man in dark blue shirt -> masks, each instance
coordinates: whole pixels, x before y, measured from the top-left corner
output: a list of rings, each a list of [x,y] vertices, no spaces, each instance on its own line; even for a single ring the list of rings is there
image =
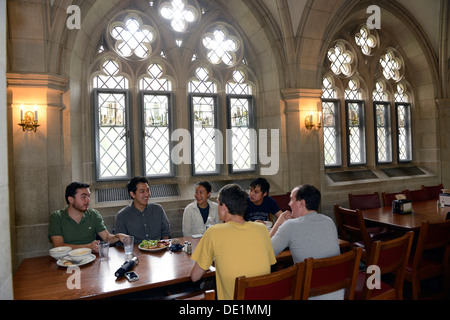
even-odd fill
[[[279,207],[275,200],[269,196],[270,184],[266,179],[262,178],[255,178],[250,185],[250,190],[247,209],[244,217],[246,221],[265,221],[270,220],[270,214],[274,215],[278,218],[282,212]]]

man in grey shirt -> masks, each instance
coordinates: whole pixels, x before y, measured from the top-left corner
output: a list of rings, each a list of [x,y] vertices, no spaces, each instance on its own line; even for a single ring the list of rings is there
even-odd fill
[[[130,180],[127,186],[130,195],[134,201],[128,206],[120,210],[116,218],[114,230],[115,233],[123,233],[134,236],[134,242],[139,243],[145,240],[158,240],[170,238],[170,226],[169,221],[165,212],[161,205],[154,203],[149,203],[150,193],[147,177],[135,177]]]
[[[306,184],[294,188],[291,193],[289,205],[293,212],[286,211],[281,214],[274,225],[270,233],[275,255],[281,253],[284,249],[289,248],[293,258],[294,263],[301,262],[310,257],[317,259],[330,257],[339,255],[340,251],[338,240],[337,229],[332,219],[322,214],[317,213],[321,198],[320,190],[311,185]],[[314,299],[319,299],[332,300],[344,298],[344,291],[340,290],[332,293],[320,296],[314,297]]]

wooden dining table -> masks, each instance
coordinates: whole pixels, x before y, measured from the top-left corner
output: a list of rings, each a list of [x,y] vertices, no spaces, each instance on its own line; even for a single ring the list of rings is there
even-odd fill
[[[412,202],[412,213],[401,214],[392,212],[392,207],[390,206],[372,209],[368,209],[362,210],[364,220],[378,224],[408,231],[419,231],[423,221],[436,222],[445,221],[447,215],[450,211],[450,207],[444,207],[442,208],[437,206],[437,200],[429,200],[425,201]]]
[[[97,254],[95,260],[85,265],[79,266],[79,290],[76,286],[75,273],[66,267],[59,266],[56,260],[50,256],[37,257],[24,259],[13,277],[14,300],[54,300],[87,299],[99,299],[141,291],[190,281],[190,273],[194,263],[190,255],[184,252],[172,252],[167,249],[152,252],[140,250],[136,243],[132,254],[139,259],[139,264],[132,269],[139,275],[139,280],[131,283],[124,277],[116,278],[115,273],[130,256],[125,255],[123,247],[110,247],[108,259],[102,261]],[[190,241],[194,251],[200,239],[194,239],[190,237],[178,238],[184,245],[184,241]],[[203,276],[208,277],[215,275],[215,270],[212,266]]]
[[[124,277],[116,278],[115,273],[130,256],[126,256],[123,247],[109,247],[109,257],[105,260],[101,260],[95,252],[96,258],[90,263],[80,266],[79,288],[72,288],[76,285],[75,273],[67,267],[58,266],[56,259],[49,256],[44,256],[24,259],[13,277],[14,300],[68,300],[91,299],[101,299],[123,295],[176,284],[191,282],[190,273],[195,262],[191,259],[191,255],[183,251],[179,252],[172,252],[167,249],[152,252],[141,250],[136,243],[133,250],[133,255],[139,259],[139,263],[131,269],[139,275],[139,280],[131,283]],[[292,263],[292,258],[290,250],[286,249],[277,256],[277,264]],[[178,238],[183,245],[185,241],[191,242],[193,251],[201,239],[189,237]],[[211,277],[215,275],[215,269],[212,265],[203,277]],[[338,241],[342,249],[350,244],[343,240]]]

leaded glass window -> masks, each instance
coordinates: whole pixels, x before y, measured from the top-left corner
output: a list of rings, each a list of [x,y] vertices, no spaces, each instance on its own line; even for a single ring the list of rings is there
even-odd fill
[[[365,164],[366,160],[365,151],[365,134],[364,113],[363,102],[352,102],[346,101],[347,118],[348,138],[348,149],[349,165],[358,165]]]
[[[126,109],[128,104],[127,97],[127,92],[96,90],[95,94],[96,100],[96,142],[97,164],[97,176],[98,180],[126,178],[130,177],[129,158],[129,133],[127,127]]]
[[[362,98],[362,92],[360,88],[360,82],[356,79],[350,79],[347,87],[345,91],[348,135],[347,142],[347,145],[348,160],[350,165],[356,165],[365,164],[366,160],[365,151],[365,128],[364,105]]]
[[[412,104],[408,103],[409,99],[407,94],[405,91],[405,86],[400,82],[397,86],[397,91],[395,95],[398,135],[397,137],[398,141],[398,158],[399,162],[407,162],[412,161],[412,133],[411,126],[412,122],[411,117],[411,105]]]
[[[396,43],[382,43],[390,40],[384,36],[379,36],[380,30],[372,29],[363,24],[354,29],[354,41],[348,40],[348,36],[335,40],[329,48],[324,63],[325,67],[322,88],[322,93],[324,161],[325,167],[346,166],[367,165],[367,146],[375,145],[375,164],[370,157],[370,165],[412,161],[412,142],[411,97],[407,89],[407,82],[404,78],[405,72],[405,64],[401,54],[395,49]],[[368,93],[362,89],[362,85],[371,84],[375,84],[375,89]],[[374,123],[373,130],[366,135],[367,128],[372,129],[372,125],[367,126],[367,121]],[[358,61],[360,54],[355,55],[359,48],[364,56],[362,60]],[[339,90],[343,90],[343,97],[336,95]],[[345,102],[345,108],[339,111],[339,106]],[[343,150],[341,162],[339,151]],[[368,101],[373,102],[369,109]],[[377,50],[378,46],[385,49]],[[395,150],[398,156],[395,160]]]
[[[373,34],[371,34],[371,32],[375,32],[374,30],[370,30],[366,25],[359,27],[359,31],[355,36],[355,41],[357,45],[361,47],[361,51],[366,55],[370,55],[372,50],[372,49],[376,48],[378,41],[377,42],[377,37]]]
[[[191,123],[193,139],[193,174],[209,174],[219,172],[220,154],[222,145],[221,144],[222,139],[216,129],[216,102],[217,96],[215,95],[217,88],[215,82],[209,80],[209,71],[205,68],[198,68],[196,71],[196,79],[190,81],[189,86],[191,101]]]
[[[199,15],[198,9],[191,5],[188,5],[188,1],[184,0],[171,0],[173,1],[163,2],[160,7],[160,13],[165,19],[170,20],[171,27],[178,32],[183,32],[187,30],[189,24],[190,24],[197,20],[197,18]]]
[[[148,25],[144,25],[141,19],[136,15],[132,14],[123,21],[119,21],[114,23],[110,33],[112,38],[114,39],[114,45],[117,52],[120,56],[127,57],[135,56],[141,59],[145,59],[151,54],[152,50],[151,43],[154,41],[155,35],[154,29]]]
[[[144,163],[146,175],[151,177],[166,176],[173,175],[173,167],[171,161],[170,135],[171,121],[170,113],[171,107],[171,94],[169,93],[172,89],[172,85],[171,81],[163,76],[164,72],[160,64],[153,63],[149,65],[147,70],[148,76],[143,77],[140,81],[140,88],[143,92],[142,96],[144,109],[143,114],[144,138]]]
[[[329,60],[331,64],[331,69],[334,73],[334,74],[338,75],[342,74],[346,76],[350,76],[353,73],[352,64],[354,61],[354,57],[353,53],[349,50],[347,50],[345,44],[342,42],[338,42],[334,47],[329,49],[327,55]]]
[[[130,151],[129,138],[129,133],[127,124],[128,94],[128,79],[124,76],[118,76],[120,69],[119,63],[113,60],[107,60],[102,64],[101,71],[103,71],[93,78],[93,87],[97,89],[94,91],[95,103],[95,116],[96,174],[98,180],[105,180],[119,178],[127,178],[130,174],[130,164],[128,155]]]
[[[226,88],[226,92],[228,96],[227,102],[229,122],[229,129],[231,129],[231,136],[227,134],[227,138],[231,138],[231,141],[227,141],[228,150],[232,158],[231,171],[236,172],[251,171],[255,170],[256,158],[256,141],[252,115],[253,113],[253,105],[252,86],[245,82],[245,74],[240,70],[233,71],[233,80],[228,82]]]
[[[206,54],[209,61],[213,64],[218,64],[223,63],[229,66],[236,64],[238,61],[237,57],[237,53],[240,47],[240,41],[234,36],[230,35],[226,27],[222,25],[220,25],[215,28],[213,32],[207,33],[203,36],[202,41],[203,45],[206,50]]]
[[[193,174],[216,174],[223,173],[225,154],[230,173],[254,171],[256,166],[256,139],[254,131],[254,100],[255,89],[248,78],[255,79],[244,58],[244,45],[238,30],[221,18],[221,10],[204,10],[196,0],[163,0],[144,2],[132,9],[117,11],[99,38],[91,66],[94,100],[97,177],[99,181],[127,179],[132,174],[153,177],[175,177],[177,165],[192,165]],[[175,144],[175,136],[190,125],[190,149],[186,151],[184,143]],[[185,115],[182,110],[176,111],[175,101],[182,101],[188,92],[189,117],[178,118],[174,121],[176,115]],[[179,72],[176,65],[195,66],[192,72]],[[182,47],[189,43],[192,58],[178,49]],[[178,145],[181,149],[182,159],[172,152]],[[208,18],[210,22],[199,24],[203,17]],[[227,134],[217,129],[229,129]],[[148,6],[147,10],[142,10],[144,5]],[[210,19],[213,11],[214,20]]]
[[[336,90],[334,87],[333,79],[330,77],[324,77],[322,88],[323,92],[322,99],[322,106],[323,118],[322,122],[324,138],[324,162],[325,166],[338,166],[342,164],[341,150],[339,106]]]
[[[395,81],[398,81],[402,79],[402,66],[403,64],[401,59],[397,56],[396,55],[395,51],[391,50],[389,50],[381,56],[380,60],[380,64],[384,76],[387,80],[391,79]]]
[[[375,115],[376,131],[376,149],[377,163],[388,163],[392,162],[392,147],[390,112],[390,103],[374,102]]]
[[[389,102],[388,95],[385,89],[385,83],[379,80],[376,84],[376,88],[373,93],[374,106],[376,137],[375,135],[376,155],[376,159],[377,163],[388,163],[392,162],[392,147],[391,124],[391,105]]]

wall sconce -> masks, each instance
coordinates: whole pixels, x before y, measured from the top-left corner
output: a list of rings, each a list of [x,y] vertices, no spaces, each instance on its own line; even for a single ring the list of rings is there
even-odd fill
[[[34,110],[34,114],[32,111],[28,111],[24,113],[24,108],[23,104],[21,105],[20,116],[21,122],[17,125],[21,126],[23,131],[32,131],[37,132],[37,127],[41,126],[38,123],[38,116],[37,107],[35,103]]]
[[[310,131],[314,128],[317,132],[322,126],[322,116],[321,112],[318,112],[317,117],[317,124],[314,124],[313,116],[313,112],[311,110],[310,115],[309,115],[305,117],[305,127],[306,127],[308,131]]]

